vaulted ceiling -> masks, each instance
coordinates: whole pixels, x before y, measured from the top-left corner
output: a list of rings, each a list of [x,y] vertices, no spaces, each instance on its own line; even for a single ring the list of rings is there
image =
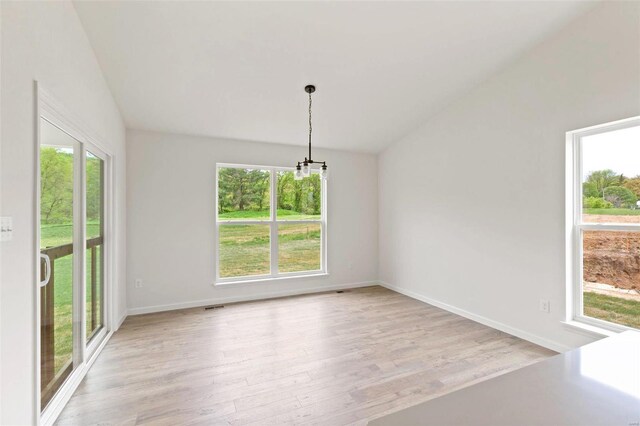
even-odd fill
[[[501,1],[437,2],[196,2],[79,1],[74,4],[128,127],[186,134],[305,145],[307,130],[307,96],[303,89],[308,82],[318,86],[314,98],[314,145],[330,148],[377,152],[402,137],[441,109],[594,5],[590,2],[574,1],[542,2]]]

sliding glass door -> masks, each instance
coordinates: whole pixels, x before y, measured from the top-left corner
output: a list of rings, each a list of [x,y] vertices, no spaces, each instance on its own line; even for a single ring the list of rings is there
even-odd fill
[[[39,150],[40,160],[40,238],[39,245],[40,267],[39,287],[40,349],[40,370],[41,408],[43,412],[73,377],[75,372],[83,367],[107,334],[106,295],[108,290],[106,268],[108,261],[106,222],[108,210],[106,184],[107,156],[88,142],[81,142],[70,134],[41,117]]]
[[[41,120],[40,164],[41,180],[40,203],[40,241],[41,275],[40,279],[41,399],[42,408],[46,406],[56,392],[77,366],[77,332],[80,319],[76,314],[77,284],[75,238],[79,231],[77,224],[79,206],[77,202],[80,185],[76,178],[78,173],[77,154],[81,148],[79,142],[45,120]]]

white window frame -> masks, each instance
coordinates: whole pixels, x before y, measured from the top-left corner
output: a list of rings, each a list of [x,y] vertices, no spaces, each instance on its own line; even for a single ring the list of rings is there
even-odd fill
[[[568,132],[566,139],[566,260],[567,267],[566,322],[583,324],[590,327],[611,332],[618,332],[638,329],[583,315],[583,248],[582,235],[583,231],[623,231],[640,232],[640,224],[592,223],[583,223],[582,218],[582,138],[589,136],[637,126],[640,126],[640,116]]]
[[[277,173],[281,171],[290,171],[295,172],[295,168],[241,164],[216,163],[215,196],[215,245],[216,273],[215,285],[246,283],[284,279],[328,275],[327,262],[327,188],[326,179],[321,179],[321,219],[292,220],[277,220],[277,189],[276,185]],[[270,171],[270,217],[259,220],[222,220],[218,219],[219,204],[218,193],[219,173],[220,168],[237,168]],[[270,225],[270,274],[220,278],[220,264],[219,229],[221,225],[252,225],[250,224]],[[321,230],[321,258],[319,270],[292,272],[280,273],[278,269],[278,224],[295,224],[310,223],[320,224]],[[312,173],[320,173],[315,169]]]

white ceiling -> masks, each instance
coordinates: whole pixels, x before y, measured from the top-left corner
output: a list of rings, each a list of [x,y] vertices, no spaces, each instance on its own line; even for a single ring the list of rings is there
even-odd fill
[[[408,133],[425,120],[535,44],[593,6],[587,2],[483,2],[256,2],[75,2],[75,6],[128,127],[187,134],[305,145],[307,136],[307,99],[302,87],[311,82],[319,87],[314,97],[314,146],[349,150],[378,152]]]

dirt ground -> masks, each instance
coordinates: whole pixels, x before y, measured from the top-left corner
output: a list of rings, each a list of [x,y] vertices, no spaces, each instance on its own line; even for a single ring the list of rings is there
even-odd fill
[[[608,284],[618,288],[640,290],[640,232],[589,231],[584,234],[584,282]],[[606,222],[629,223],[640,223],[640,216],[626,216],[584,215],[585,221],[601,223]]]

